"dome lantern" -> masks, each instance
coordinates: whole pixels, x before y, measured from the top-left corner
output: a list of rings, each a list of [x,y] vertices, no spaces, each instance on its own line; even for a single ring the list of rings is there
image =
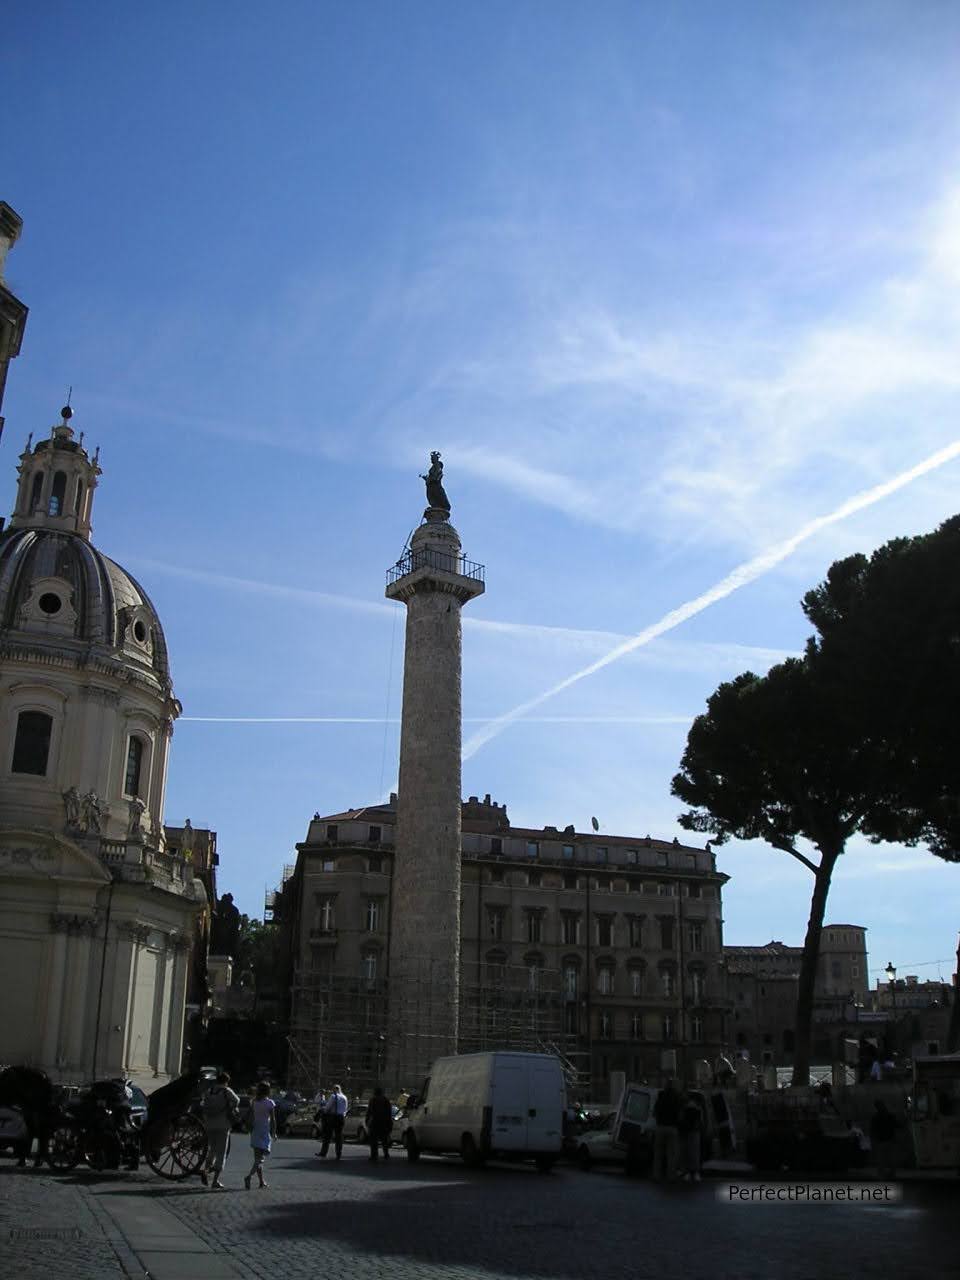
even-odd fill
[[[93,494],[100,474],[99,449],[91,459],[80,441],[76,441],[69,423],[73,413],[69,406],[64,406],[61,422],[53,427],[49,436],[32,447],[30,439],[20,459],[17,501],[10,522],[10,528],[46,529],[76,534],[86,540],[90,538]]]

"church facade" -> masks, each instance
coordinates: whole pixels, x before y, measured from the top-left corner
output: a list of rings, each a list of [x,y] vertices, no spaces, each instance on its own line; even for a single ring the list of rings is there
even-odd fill
[[[0,1063],[30,1063],[67,1082],[124,1074],[152,1088],[181,1071],[184,1017],[198,917],[207,910],[207,897],[190,848],[169,848],[162,820],[170,739],[180,707],[174,695],[162,625],[143,587],[91,543],[91,515],[101,467],[74,436],[67,408],[61,422],[20,456],[15,508],[0,541],[0,968]]]

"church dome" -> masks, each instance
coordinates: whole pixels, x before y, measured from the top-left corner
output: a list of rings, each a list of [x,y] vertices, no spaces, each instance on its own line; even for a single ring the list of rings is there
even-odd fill
[[[0,637],[8,644],[37,642],[86,650],[92,645],[108,651],[132,668],[152,673],[167,690],[171,682],[164,634],[155,608],[138,581],[78,533],[42,528],[12,528],[0,536]]]
[[[32,447],[32,436],[20,459],[17,499],[7,532],[0,534],[0,645],[8,653],[15,650],[40,650],[62,662],[74,656],[86,666],[93,660],[106,673],[137,679],[166,696],[171,692],[167,647],[157,613],[145,591],[131,575],[92,545],[90,539],[93,498],[101,473],[98,450],[91,458],[68,424],[73,414],[69,406],[62,410],[62,421]]]

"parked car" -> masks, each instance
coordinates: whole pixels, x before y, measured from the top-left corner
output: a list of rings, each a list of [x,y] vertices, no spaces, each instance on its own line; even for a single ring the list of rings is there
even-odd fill
[[[349,1107],[344,1120],[343,1138],[346,1142],[352,1140],[365,1144],[367,1140],[366,1119],[367,1106],[366,1102]]]
[[[614,1146],[613,1135],[616,1118],[616,1113],[610,1113],[603,1128],[596,1128],[583,1132],[575,1140],[576,1144],[571,1156],[582,1170],[587,1171],[599,1164],[625,1166],[625,1153]]]
[[[285,1136],[295,1137],[304,1136],[310,1136],[316,1139],[320,1137],[320,1124],[314,1119],[317,1109],[313,1103],[307,1103],[299,1106],[287,1115],[284,1130]]]

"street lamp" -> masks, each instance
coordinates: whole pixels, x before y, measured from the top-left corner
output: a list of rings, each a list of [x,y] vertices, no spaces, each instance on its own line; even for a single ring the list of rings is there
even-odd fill
[[[888,977],[891,996],[891,1014],[893,1026],[893,1048],[895,1053],[897,1045],[896,991],[895,989],[896,969],[892,962],[888,962],[885,971]]]

